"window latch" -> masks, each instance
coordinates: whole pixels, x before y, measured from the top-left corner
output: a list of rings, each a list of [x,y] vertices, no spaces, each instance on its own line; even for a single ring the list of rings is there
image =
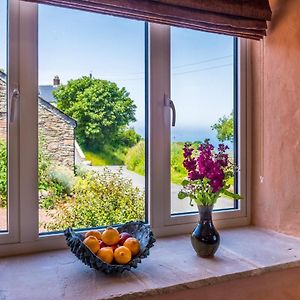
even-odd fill
[[[172,127],[175,127],[176,121],[176,110],[174,102],[168,97],[165,94],[165,106],[170,107],[170,108],[172,112]]]
[[[12,92],[10,102],[10,110],[9,119],[10,123],[14,123],[15,117],[16,117],[16,113],[17,109],[16,110],[17,102],[19,99],[20,93],[18,89],[14,89]]]

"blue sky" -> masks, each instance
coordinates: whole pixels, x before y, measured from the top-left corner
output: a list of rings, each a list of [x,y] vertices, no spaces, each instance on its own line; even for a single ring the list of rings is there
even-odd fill
[[[144,23],[142,22],[72,10],[39,5],[39,84],[51,84],[54,75],[59,75],[64,85],[70,78],[76,78],[92,73],[94,77],[114,81],[121,87],[125,86],[138,107],[136,114],[137,120],[134,126],[141,134],[144,126]],[[178,115],[176,128],[172,132],[172,140],[193,139],[201,139],[195,136],[206,134],[211,125],[220,117],[232,111],[232,79],[232,38],[184,29],[172,28],[172,98],[176,105]],[[0,13],[1,22],[0,33],[1,49],[5,48],[5,1],[1,0]],[[5,66],[5,53],[1,50],[0,67]]]
[[[0,45],[1,49],[0,54],[0,68],[6,70],[6,33],[7,29],[6,6],[6,1],[2,0],[0,0]]]

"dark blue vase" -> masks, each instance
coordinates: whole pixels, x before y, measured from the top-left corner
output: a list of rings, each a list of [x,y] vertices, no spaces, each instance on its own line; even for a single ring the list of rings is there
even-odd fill
[[[213,224],[212,218],[212,214],[213,206],[198,206],[199,213],[200,217],[200,220],[198,224],[195,228],[191,236],[192,245],[197,254],[201,257],[208,257],[213,256],[216,252],[219,246],[220,242],[220,238],[219,234],[215,228]]]

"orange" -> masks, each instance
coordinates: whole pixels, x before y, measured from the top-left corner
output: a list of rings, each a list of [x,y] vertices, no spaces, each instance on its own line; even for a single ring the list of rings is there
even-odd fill
[[[97,256],[103,261],[109,264],[111,264],[114,258],[114,254],[112,248],[110,247],[105,247],[100,249],[99,249],[97,253]]]
[[[96,253],[99,249],[100,248],[98,239],[96,237],[92,236],[88,236],[88,237],[84,239],[83,243],[94,253]]]
[[[122,265],[126,264],[131,260],[132,256],[130,250],[124,246],[119,246],[114,252],[114,256],[115,260],[118,264],[122,264]]]
[[[118,231],[115,228],[109,227],[102,233],[102,240],[106,245],[110,246],[118,243],[119,239],[120,239],[120,235]]]
[[[97,238],[99,240],[101,240],[101,232],[95,230],[91,230],[91,231],[86,232],[85,237],[86,238],[89,236],[93,236]]]
[[[131,238],[126,239],[126,240],[123,245],[128,248],[131,252],[133,256],[137,255],[139,253],[140,249],[140,245],[138,240],[134,238],[131,237]]]

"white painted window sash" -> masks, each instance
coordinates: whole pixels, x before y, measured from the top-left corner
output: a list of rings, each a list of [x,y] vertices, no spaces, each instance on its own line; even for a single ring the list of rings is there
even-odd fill
[[[8,159],[7,176],[7,192],[8,190],[7,199],[7,232],[0,233],[0,244],[14,243],[19,241],[19,150],[19,108],[17,99],[13,99],[13,92],[19,90],[19,79],[18,81],[19,67],[18,61],[19,51],[19,2],[15,0],[8,1],[7,14],[8,12],[8,30],[7,37],[8,43],[7,62],[8,75],[6,79],[7,92],[6,96],[7,106],[6,120],[7,132],[7,155]],[[11,117],[10,112],[14,113],[14,118],[13,122],[10,122]],[[12,102],[15,101],[14,111],[12,111]]]
[[[164,96],[170,97],[170,80],[171,75],[170,64],[171,57],[170,40],[170,30],[169,26],[156,24],[151,24],[150,29],[150,113],[150,163],[150,197],[151,201],[150,208],[150,222],[157,236],[162,236],[189,232],[192,230],[199,218],[198,213],[182,215],[171,215],[170,161],[170,146],[171,141],[170,136],[170,109],[164,106]],[[243,197],[238,209],[219,211],[214,212],[213,216],[215,223],[218,227],[242,226],[250,223],[249,191],[246,186],[249,184],[250,176],[248,169],[250,162],[247,149],[247,145],[250,135],[247,131],[249,127],[249,110],[247,110],[247,49],[247,44],[246,40],[239,39],[238,48],[238,125],[238,142],[239,187],[239,191]]]
[[[39,211],[38,206],[38,63],[38,23],[37,4],[27,3],[17,0],[10,0],[10,29],[9,72],[9,93],[15,88],[20,89],[20,104],[17,121],[18,126],[9,129],[10,150],[9,161],[10,165],[9,190],[10,201],[9,208],[9,233],[0,237],[0,255],[22,253],[63,248],[66,244],[63,234],[39,235],[38,226]],[[149,98],[149,174],[148,178],[149,188],[149,221],[154,231],[157,236],[169,235],[190,232],[198,220],[198,214],[171,217],[170,210],[170,109],[164,105],[165,96],[170,97],[170,26],[151,24],[149,38],[149,89],[150,93]],[[238,210],[219,212],[214,213],[215,224],[219,227],[238,226],[250,224],[250,196],[247,187],[250,183],[250,155],[248,155],[250,119],[248,106],[249,89],[246,89],[248,82],[248,73],[247,42],[240,39],[239,60],[240,75],[239,80],[239,140],[240,192],[244,197]]]

